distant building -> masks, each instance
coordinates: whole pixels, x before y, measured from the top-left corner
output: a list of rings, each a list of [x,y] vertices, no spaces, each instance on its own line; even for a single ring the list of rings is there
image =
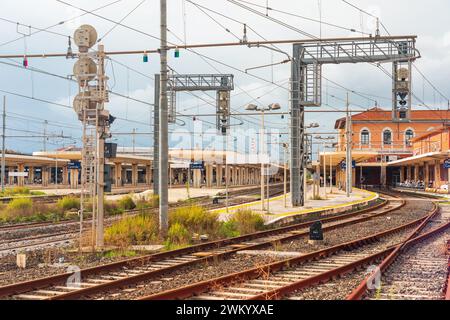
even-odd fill
[[[392,110],[384,110],[377,107],[352,116],[352,150],[357,163],[353,175],[354,185],[393,185],[401,182],[408,177],[425,180],[426,176],[430,180],[434,175],[425,172],[436,165],[435,160],[439,160],[441,167],[445,156],[421,161],[413,162],[418,174],[414,174],[414,168],[410,168],[411,172],[407,175],[406,163],[410,163],[408,159],[431,152],[448,152],[449,148],[447,123],[450,119],[450,111],[444,110],[411,110],[411,122],[392,122]],[[335,129],[339,130],[339,138],[336,152],[322,154],[321,163],[328,161],[328,164],[332,163],[336,169],[336,177],[338,184],[345,185],[345,171],[340,164],[345,159],[346,143],[346,118],[341,118],[336,121]],[[448,181],[447,173],[441,171],[440,181]]]

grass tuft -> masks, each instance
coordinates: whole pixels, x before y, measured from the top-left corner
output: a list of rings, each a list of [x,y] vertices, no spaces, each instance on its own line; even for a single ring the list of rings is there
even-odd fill
[[[75,197],[67,196],[63,198],[59,200],[58,199],[57,206],[60,208],[65,211],[76,210],[74,209],[79,210],[80,208],[80,199]]]

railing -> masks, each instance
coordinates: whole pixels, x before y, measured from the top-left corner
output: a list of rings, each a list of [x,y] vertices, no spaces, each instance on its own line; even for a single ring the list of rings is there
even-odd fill
[[[428,142],[424,145],[419,146],[421,147],[414,148],[413,153],[414,155],[418,155],[423,154],[434,152],[438,152],[442,151],[442,142],[440,141],[436,141],[438,142]],[[418,145],[420,144],[419,142]]]
[[[394,143],[390,144],[376,143],[363,144],[359,143],[353,143],[353,151],[360,151],[377,152],[381,154],[412,154],[413,150],[412,147],[404,143]],[[342,144],[338,147],[340,151],[345,151],[345,144]]]

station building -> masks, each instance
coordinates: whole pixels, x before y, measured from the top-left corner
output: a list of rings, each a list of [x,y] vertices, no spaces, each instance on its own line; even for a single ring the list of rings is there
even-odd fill
[[[448,158],[449,147],[448,128],[448,122],[450,118],[450,110],[412,110],[409,122],[393,122],[392,117],[392,111],[376,107],[374,108],[351,116],[352,138],[352,153],[356,166],[353,170],[353,186],[378,186],[395,185],[407,180],[424,181],[427,186],[432,184],[436,188],[448,180],[447,170],[443,170],[444,160]],[[327,176],[332,172],[337,185],[344,187],[346,178],[345,171],[342,165],[346,157],[346,117],[336,120],[335,128],[338,132],[338,143],[335,151],[322,153],[320,157],[320,165],[330,167]]]
[[[234,152],[191,150],[169,150],[169,180],[171,187],[184,186],[189,182],[193,188],[205,187],[210,188],[221,188],[225,186],[226,168],[228,169],[228,186],[258,185],[261,180],[261,165],[241,154]],[[81,149],[72,147],[45,152],[35,152],[31,155],[6,154],[6,181],[7,187],[18,186],[26,186],[38,188],[51,188],[57,186],[63,188],[79,189],[81,182]],[[107,159],[106,164],[111,166],[111,172],[113,187],[117,189],[126,188],[137,190],[151,188],[154,182],[154,158],[149,154],[153,151],[149,148],[132,153],[125,150],[119,151],[115,158]],[[276,164],[270,164],[278,170],[272,170],[271,182],[283,182],[283,166]],[[190,165],[194,162],[200,162],[203,168],[190,170]],[[228,158],[226,166],[223,158]]]

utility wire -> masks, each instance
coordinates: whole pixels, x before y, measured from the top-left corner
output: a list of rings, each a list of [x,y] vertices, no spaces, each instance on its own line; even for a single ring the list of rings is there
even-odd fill
[[[141,2],[128,13],[117,23],[101,37],[97,40],[98,43],[105,39],[112,31],[116,29],[117,26],[124,21],[133,13],[146,2],[146,0],[142,0]]]
[[[321,25],[325,25],[343,30],[357,33],[361,33],[366,35],[370,35],[371,34],[352,28],[343,26],[328,22],[324,21],[320,19],[319,20],[312,18],[296,14],[271,7],[268,7],[264,6],[248,1],[240,0],[236,0],[238,1],[250,5],[261,8],[266,9],[270,11],[277,12],[286,15],[299,18],[305,20],[313,22],[318,23]]]
[[[43,32],[47,32],[60,35],[58,33],[48,30],[66,23],[82,17],[88,14],[89,13],[84,13],[82,14],[63,21],[61,21],[48,27],[44,28],[38,28],[31,26],[32,27],[30,28],[38,31],[33,32],[29,35],[20,37],[0,44],[0,47],[19,41],[28,36],[30,36]],[[96,12],[108,7],[109,7],[123,1],[124,0],[117,0],[112,2],[92,10],[91,12]],[[14,22],[12,22],[16,24],[18,23]]]

